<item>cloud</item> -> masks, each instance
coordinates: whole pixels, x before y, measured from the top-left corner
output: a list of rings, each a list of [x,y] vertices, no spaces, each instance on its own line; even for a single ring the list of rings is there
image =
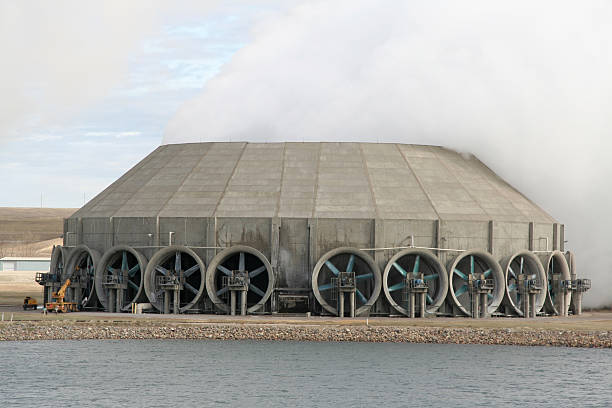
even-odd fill
[[[14,1],[0,1],[0,47],[2,58],[0,70],[0,142],[19,135],[33,127],[56,125],[103,98],[126,79],[130,60],[142,50],[143,40],[174,19],[196,19],[206,15],[219,4],[216,0],[203,2],[189,1],[134,0],[130,1],[109,0],[101,2],[62,0],[51,2],[41,0],[28,2]]]
[[[400,142],[443,145],[474,154],[567,226],[568,246],[576,252],[580,275],[595,278],[594,290],[585,297],[585,305],[612,303],[608,288],[612,287],[607,233],[612,230],[612,194],[610,189],[612,136],[612,8],[611,2],[535,1],[493,2],[485,0],[409,2],[345,0],[304,2],[284,14],[263,21],[254,28],[251,39],[214,78],[207,82],[201,94],[183,106],[167,126],[164,143],[207,140],[294,141],[338,140]]]
[[[113,138],[122,138],[138,136],[142,134],[140,131],[88,131],[90,132],[85,132],[84,136],[90,137]]]

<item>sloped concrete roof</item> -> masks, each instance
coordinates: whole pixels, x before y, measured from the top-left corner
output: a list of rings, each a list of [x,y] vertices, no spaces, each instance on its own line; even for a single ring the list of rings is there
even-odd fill
[[[230,143],[197,143],[162,145],[78,211],[71,217],[229,217],[358,218],[480,220],[555,222],[553,218],[499,177],[475,157],[470,157],[442,147],[416,145],[369,143],[257,143],[234,142]]]

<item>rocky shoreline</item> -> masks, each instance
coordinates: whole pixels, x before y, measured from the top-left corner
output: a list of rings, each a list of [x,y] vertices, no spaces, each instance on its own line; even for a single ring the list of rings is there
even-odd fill
[[[397,342],[451,344],[469,344],[570,347],[595,348],[612,348],[612,332],[603,331],[548,330],[520,328],[449,328],[427,327],[359,326],[280,325],[276,324],[184,324],[146,323],[137,325],[122,323],[45,322],[19,321],[0,324],[0,341],[48,340],[127,339],[169,339],[301,341],[360,342]]]

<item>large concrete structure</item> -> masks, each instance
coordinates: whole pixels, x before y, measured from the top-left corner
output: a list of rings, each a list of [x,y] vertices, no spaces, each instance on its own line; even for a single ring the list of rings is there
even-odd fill
[[[150,302],[159,312],[197,312],[242,313],[304,311],[340,315],[465,315],[479,317],[497,313],[523,315],[523,311],[565,314],[569,308],[572,274],[564,252],[564,227],[475,158],[440,147],[398,144],[351,143],[235,143],[178,144],[161,146],[65,221],[64,248],[58,249],[51,273],[59,267],[76,282],[71,295],[78,302],[86,295],[91,306],[99,303],[109,311],[129,310],[132,302]]]

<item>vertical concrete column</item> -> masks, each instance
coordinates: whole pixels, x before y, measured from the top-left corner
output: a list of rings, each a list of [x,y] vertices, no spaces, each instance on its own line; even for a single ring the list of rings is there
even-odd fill
[[[170,295],[171,291],[167,290],[164,290],[164,298],[163,313],[165,314],[169,314],[170,312]]]
[[[273,217],[271,224],[271,257],[270,261],[275,279],[275,283],[279,281],[279,269],[280,261],[279,263],[280,249],[280,237],[281,219],[277,217]],[[277,296],[270,296],[270,301],[271,313],[278,313]]]
[[[379,218],[375,218],[373,221],[373,226],[372,230],[373,234],[372,239],[373,248],[380,248],[385,246],[385,239],[384,222]],[[385,251],[374,251],[373,256],[375,263],[380,269],[380,270],[384,270],[386,265],[385,256]],[[383,311],[385,306],[382,305],[382,297],[378,297],[380,298],[372,305],[372,310],[377,311]]]
[[[236,315],[236,294],[234,290],[231,290],[230,293],[230,313],[232,316]]]
[[[80,302],[81,298],[81,289],[80,287],[77,287],[73,288],[73,296],[69,299],[72,299],[73,302]]]
[[[180,310],[180,291],[178,290],[174,290],[173,293],[173,313],[175,314],[179,314]]]
[[[68,220],[67,218],[63,220],[63,229],[64,233],[62,235],[62,246],[67,246],[68,225]]]
[[[535,297],[536,297],[535,293],[529,293],[528,300],[529,298],[530,310],[529,308],[530,316],[530,317],[535,318],[536,316]]]
[[[435,223],[435,247],[437,248],[441,248],[441,231],[440,220],[436,218]],[[440,257],[440,251],[435,251],[436,255],[436,256]]]
[[[242,290],[241,293],[241,315],[244,316],[247,314],[247,292],[246,290]]]
[[[156,218],[156,225],[154,241],[154,245],[158,247],[161,245],[160,238],[160,218],[158,215]]]
[[[338,294],[338,303],[339,301],[338,308],[338,312],[340,318],[344,317],[344,292],[341,292],[341,290]]]
[[[204,259],[206,265],[209,265],[212,259],[217,253],[217,249],[212,247],[218,247],[217,237],[217,233],[216,229],[217,221],[216,217],[211,218],[207,218],[206,237],[206,246],[210,247],[204,251],[206,255]]]
[[[77,222],[76,235],[76,245],[79,245],[84,243],[83,238],[83,221],[81,217],[79,217]]]
[[[564,228],[564,224],[560,224],[560,228],[559,235],[560,236],[559,241],[559,247],[561,252],[565,252],[565,236],[564,238],[565,233]]]
[[[308,272],[308,288],[312,288],[312,272],[317,261],[317,244],[316,227],[317,223],[316,219],[309,218],[307,223],[308,227]],[[315,312],[315,308],[317,303],[314,299],[313,291],[309,289],[309,296],[310,312]]]
[[[356,307],[355,302],[355,293],[356,292],[352,291],[350,293],[350,317],[353,318],[355,317],[355,311]]]
[[[116,301],[115,299],[116,295],[115,290],[111,289],[109,289],[108,292],[108,310],[110,313],[114,313],[115,309],[115,305]]]
[[[414,318],[415,316],[415,297],[414,293],[410,290],[408,293],[409,311],[409,318]]]
[[[109,227],[107,234],[106,233],[107,248],[110,248],[114,246],[114,237],[115,233],[114,226],[114,218],[110,216],[109,220],[109,224],[108,229]]]

